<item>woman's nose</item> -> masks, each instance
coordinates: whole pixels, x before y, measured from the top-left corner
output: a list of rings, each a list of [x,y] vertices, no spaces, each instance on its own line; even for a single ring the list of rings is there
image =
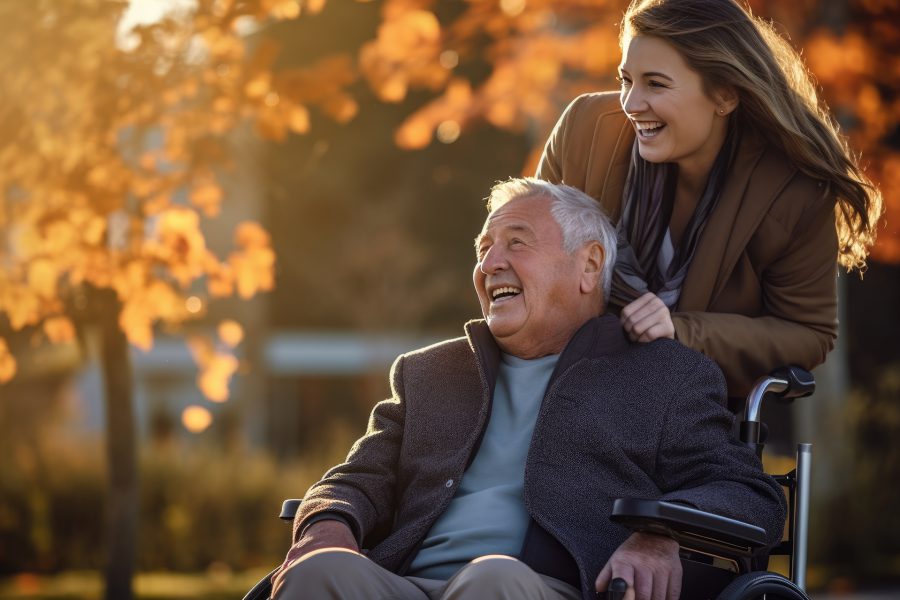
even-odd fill
[[[647,105],[644,96],[637,88],[637,86],[631,85],[626,92],[624,89],[621,95],[621,102],[624,112],[628,115],[638,114],[645,111],[647,109]]]

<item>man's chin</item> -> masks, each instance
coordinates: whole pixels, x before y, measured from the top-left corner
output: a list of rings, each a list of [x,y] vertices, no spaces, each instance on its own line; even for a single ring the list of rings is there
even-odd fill
[[[500,342],[514,335],[519,328],[507,318],[500,317],[489,315],[486,319],[488,327],[493,337],[499,342]]]

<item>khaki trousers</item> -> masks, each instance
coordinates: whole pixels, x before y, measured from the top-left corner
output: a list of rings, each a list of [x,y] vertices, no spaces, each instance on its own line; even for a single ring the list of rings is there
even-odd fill
[[[379,566],[361,554],[346,549],[326,548],[305,555],[276,577],[273,588],[272,600],[554,600],[582,600],[581,592],[569,584],[537,573],[521,562],[508,556],[492,555],[478,558],[469,563],[447,581],[399,576]]]

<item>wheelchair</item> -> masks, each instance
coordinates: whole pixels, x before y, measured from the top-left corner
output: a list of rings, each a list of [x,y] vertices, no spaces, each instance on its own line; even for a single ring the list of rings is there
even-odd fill
[[[629,529],[668,536],[679,542],[683,571],[682,600],[810,600],[805,591],[811,462],[811,444],[799,443],[795,468],[785,475],[775,476],[776,481],[787,490],[788,512],[785,540],[765,553],[766,533],[762,528],[736,520],[705,512],[683,505],[658,500],[620,499],[615,501],[610,519]],[[764,446],[764,427],[760,419],[763,401],[773,400],[785,403],[811,395],[815,389],[815,381],[810,373],[797,367],[784,367],[757,381],[746,401],[738,435],[740,442],[753,449],[761,458]],[[245,595],[243,600],[268,600],[271,592],[271,577],[277,569],[263,578]],[[765,570],[769,556],[786,555],[790,560],[789,577]],[[597,593],[597,599],[620,600],[626,592],[623,580],[613,580],[607,593]],[[288,499],[283,502],[279,518],[291,524],[302,499]]]

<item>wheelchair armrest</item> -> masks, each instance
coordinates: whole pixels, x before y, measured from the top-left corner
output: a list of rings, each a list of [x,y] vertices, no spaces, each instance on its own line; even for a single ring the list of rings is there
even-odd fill
[[[617,499],[614,504],[610,519],[632,530],[660,534],[674,539],[683,547],[704,553],[721,556],[731,559],[751,557],[758,550],[767,545],[765,530],[757,526],[733,519],[702,511],[685,505],[657,500],[633,499]]]
[[[287,499],[283,501],[281,511],[279,515],[279,518],[286,521],[293,521],[297,511],[302,502],[302,499]]]

